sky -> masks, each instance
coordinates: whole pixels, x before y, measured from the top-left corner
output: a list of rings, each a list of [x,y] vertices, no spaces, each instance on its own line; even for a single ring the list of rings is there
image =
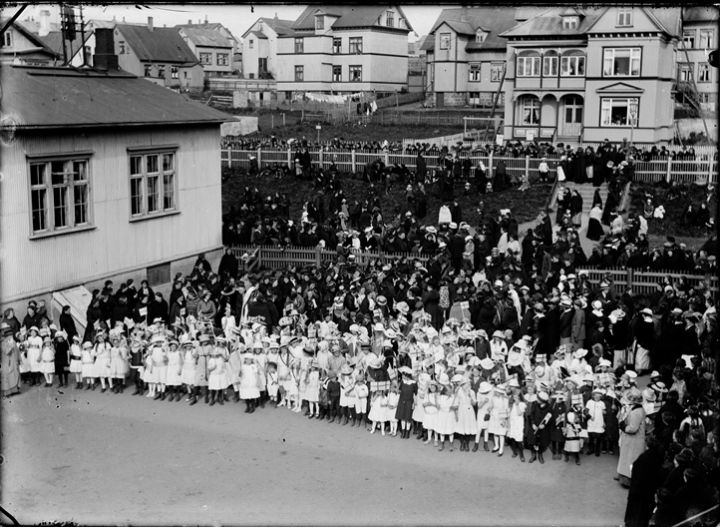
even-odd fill
[[[250,4],[209,5],[205,4],[159,4],[139,9],[132,4],[122,5],[115,4],[106,6],[92,5],[83,7],[84,20],[93,19],[112,20],[113,15],[119,23],[125,18],[125,22],[142,23],[147,22],[147,17],[152,16],[155,27],[170,26],[187,23],[189,19],[196,23],[207,16],[208,21],[222,23],[238,38],[260,17],[274,17],[276,13],[280,19],[295,20],[307,5],[274,4],[253,4],[254,12],[251,12]],[[430,5],[400,5],[415,31],[409,34],[409,41],[414,42],[421,36],[428,33],[443,8],[455,7],[451,5],[436,6]],[[21,21],[33,16],[38,21],[40,11],[47,8],[51,14],[51,22],[59,22],[59,5],[29,6],[20,17]]]

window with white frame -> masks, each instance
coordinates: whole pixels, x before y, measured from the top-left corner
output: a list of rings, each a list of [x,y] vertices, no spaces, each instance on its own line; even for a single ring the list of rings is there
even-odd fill
[[[711,81],[710,74],[710,68],[709,64],[699,63],[698,66],[698,76],[697,81],[705,83]]]
[[[694,49],[696,41],[696,32],[693,28],[692,30],[687,30],[683,31],[683,39],[682,37],[683,44],[686,49]]]
[[[517,57],[517,77],[535,77],[540,75],[540,55],[536,52],[525,52]]]
[[[387,11],[386,14],[386,26],[389,27],[394,27],[394,12],[392,11]]]
[[[304,66],[300,65],[296,65],[294,69],[295,76],[295,80],[296,82],[300,82],[304,81]]]
[[[440,36],[440,49],[443,50],[448,50],[450,49],[451,41],[451,34],[449,33],[441,33]]]
[[[294,40],[294,45],[295,53],[300,54],[300,53],[304,53],[304,38],[300,37],[296,37]]]
[[[254,47],[254,41],[255,40],[251,39],[249,41],[249,49],[253,49]]]
[[[216,58],[216,62],[218,66],[227,66],[229,61],[229,54],[225,53],[217,53]]]
[[[349,37],[349,53],[354,54],[361,54],[363,51],[363,37]]]
[[[490,70],[490,82],[501,82],[504,67],[504,63],[492,63]]]
[[[324,16],[322,15],[316,15],[315,18],[315,29],[318,30],[324,30]]]
[[[161,65],[159,67],[158,65],[157,74],[158,78],[165,79],[165,66]]]
[[[126,47],[126,43],[123,41],[118,41],[118,53],[119,55],[126,54],[127,52]]]
[[[699,29],[699,39],[698,48],[703,49],[708,49],[714,47],[714,31],[711,29]]]
[[[621,127],[636,126],[638,115],[639,98],[601,98],[601,126],[606,127],[613,127],[617,126]]]
[[[564,97],[565,117],[565,123],[572,124],[581,124],[583,117],[583,108],[584,106],[582,97],[578,95],[570,95]]]
[[[691,80],[692,64],[688,63],[678,63],[677,68],[677,77],[678,81],[683,82],[688,82]]]
[[[171,72],[171,78],[174,79],[178,79],[179,77],[179,72],[178,67],[174,66],[171,66],[170,70]]]
[[[479,63],[469,64],[469,82],[479,82],[481,79],[481,64]]]
[[[212,65],[212,53],[202,52],[199,55],[200,62],[204,65]]]
[[[565,29],[576,29],[579,25],[579,16],[564,16],[562,19],[562,27]]]
[[[342,66],[337,65],[332,67],[332,76],[333,82],[342,82]]]
[[[176,211],[176,154],[175,150],[140,152],[130,154],[130,213],[132,219],[154,216]]]
[[[557,53],[553,52],[547,52],[543,57],[543,77],[556,77],[558,73],[558,58]]]
[[[603,58],[603,77],[640,76],[641,54],[641,48],[605,48]]]
[[[34,160],[30,162],[31,231],[33,235],[65,232],[91,225],[91,206],[89,178],[89,156],[63,159],[52,159]]]
[[[3,38],[1,42],[0,40],[0,44],[4,47],[11,47],[12,45],[12,32],[9,30],[3,34]]]
[[[538,125],[540,121],[540,101],[536,96],[528,95],[524,95],[519,98],[517,103],[519,111],[519,124],[524,125]]]
[[[476,43],[483,43],[487,37],[487,33],[481,29],[477,29],[476,33],[475,38]]]
[[[627,27],[632,26],[632,8],[618,8],[617,11],[616,27]]]
[[[147,77],[151,77],[152,75],[152,66],[148,64],[145,64],[144,67],[144,76]]]
[[[585,57],[583,53],[579,51],[571,51],[562,56],[561,61],[561,76],[566,77],[580,77],[585,75]]]
[[[352,82],[362,82],[362,65],[349,65],[349,80]]]
[[[335,54],[339,54],[341,53],[342,43],[342,39],[339,37],[333,37],[333,42],[332,47],[334,55]]]

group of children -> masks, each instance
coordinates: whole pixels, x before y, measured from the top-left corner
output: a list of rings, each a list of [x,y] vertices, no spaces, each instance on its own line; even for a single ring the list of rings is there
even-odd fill
[[[509,346],[495,333],[490,341],[491,355],[480,360],[471,349],[457,345],[469,332],[456,329],[442,332],[445,338],[455,330],[455,346],[441,345],[438,336],[423,339],[416,331],[415,338],[401,339],[399,353],[392,351],[392,329],[369,337],[360,330],[353,353],[347,351],[349,337],[333,333],[308,337],[283,328],[279,335],[266,335],[264,326],[255,322],[217,336],[210,331],[170,331],[160,319],[150,326],[97,331],[92,342],[81,343],[77,336],[68,341],[64,332],[33,327],[19,335],[21,370],[30,384],[37,384],[40,371],[45,376],[46,386],[52,385],[54,372],[60,373],[60,386],[67,385],[67,371],[75,376],[76,388],[124,393],[128,375],[134,381],[135,393],[157,400],[182,401],[194,405],[203,398],[209,406],[244,400],[248,414],[268,402],[315,419],[363,428],[372,433],[409,438],[412,433],[427,444],[452,451],[458,438],[461,451],[487,451],[503,456],[506,443],[512,450],[512,456],[525,462],[525,449],[531,452],[530,462],[544,462],[543,453],[549,446],[555,459],[574,459],[578,465],[585,444],[589,454],[613,453],[617,444],[617,415],[632,401],[635,373],[627,370],[618,383],[608,361],[601,359],[594,373],[584,360],[585,350],[568,353],[561,347],[550,365],[539,359],[533,369],[518,368],[527,358],[524,340]],[[653,383],[656,391],[639,400],[657,405],[667,391],[661,383]],[[57,354],[68,356],[67,366],[59,369],[55,361]],[[557,376],[564,369],[571,375]]]

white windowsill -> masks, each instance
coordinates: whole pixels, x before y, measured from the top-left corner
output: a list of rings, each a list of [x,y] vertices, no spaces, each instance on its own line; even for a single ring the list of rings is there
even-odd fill
[[[140,216],[134,217],[130,216],[129,222],[132,223],[141,222],[170,216],[179,215],[181,211],[177,210],[172,210],[174,211],[170,211],[159,213],[147,214]]]
[[[94,230],[97,228],[95,225],[89,225],[73,228],[63,229],[35,234],[31,234],[29,237],[30,240],[37,240],[72,234]]]

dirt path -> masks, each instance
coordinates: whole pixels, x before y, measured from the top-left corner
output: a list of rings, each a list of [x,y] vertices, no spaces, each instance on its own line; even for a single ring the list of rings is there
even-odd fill
[[[231,403],[222,407],[190,406],[183,402],[153,401],[143,397],[94,392],[38,388],[2,402],[2,505],[24,523],[57,520],[104,524],[210,523],[317,524],[369,524],[618,525],[624,512],[626,494],[613,479],[616,457],[584,457],[582,466],[547,460],[545,465],[520,463],[508,452],[501,458],[489,453],[441,452],[419,441],[371,435],[361,429],[315,421],[282,409],[267,407],[253,414],[243,414],[244,405]]]

